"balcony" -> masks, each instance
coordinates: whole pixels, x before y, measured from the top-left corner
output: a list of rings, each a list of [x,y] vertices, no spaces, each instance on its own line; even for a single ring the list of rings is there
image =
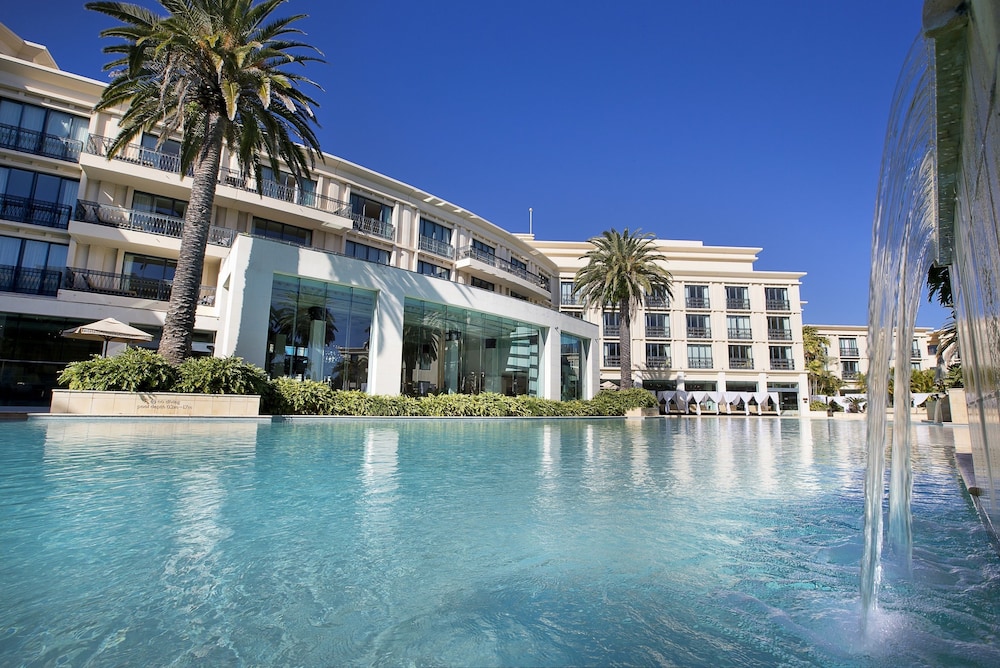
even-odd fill
[[[436,239],[422,235],[420,234],[418,244],[420,250],[428,252],[450,260],[454,259],[455,249],[452,245]]]
[[[510,262],[499,258],[495,255],[471,246],[465,246],[459,250],[459,260],[472,259],[522,279],[532,286],[539,287],[547,292],[550,287],[550,277],[543,275],[537,275],[529,272],[525,269]]]
[[[687,327],[687,338],[692,339],[711,339],[711,330],[707,327]]]
[[[726,306],[727,310],[750,310],[750,302],[748,298],[726,298]]]
[[[670,332],[669,327],[661,326],[647,326],[645,328],[645,334],[646,338],[670,338]]]
[[[790,304],[788,300],[776,299],[768,299],[765,303],[765,307],[767,311],[790,311]]]
[[[771,358],[770,361],[770,366],[771,370],[794,370],[794,359]]]
[[[151,279],[79,268],[67,268],[62,288],[70,290],[166,302],[170,300],[172,281]],[[215,301],[216,287],[201,285],[198,300],[199,305],[214,306]]]
[[[619,356],[609,355],[604,357],[603,367],[620,367],[621,363],[621,357]]]
[[[841,348],[839,352],[841,358],[853,358],[855,359],[859,358],[859,350],[856,348]]]
[[[180,218],[97,203],[92,201],[78,200],[75,218],[84,222],[181,239],[184,224],[184,220]],[[208,243],[224,247],[231,247],[237,232],[232,229],[210,226]]]
[[[784,341],[792,341],[792,331],[787,329],[768,329],[768,336],[769,340]]]
[[[652,309],[666,309],[670,307],[669,297],[663,296],[646,296],[646,307]]]
[[[57,293],[62,280],[62,272],[58,270],[30,268],[10,265],[0,265],[0,291],[34,295],[55,296]]]
[[[701,297],[687,297],[685,302],[686,308],[693,309],[710,309],[710,302],[709,298]]]
[[[734,340],[748,340],[752,339],[752,332],[750,329],[736,328],[730,328],[727,330],[728,338]]]
[[[753,360],[749,358],[729,358],[729,368],[735,370],[749,370],[754,368]]]
[[[689,359],[688,367],[692,369],[713,369],[713,360],[710,358],[696,358],[694,359]]]
[[[0,218],[14,222],[31,224],[60,229],[67,229],[72,207],[67,205],[4,194],[0,196]]]
[[[245,173],[238,170],[221,167],[217,183],[250,193],[258,194],[264,197],[311,208],[343,217],[349,217],[350,205],[345,202],[331,198],[294,186],[290,186],[276,181],[266,180],[262,181],[258,190],[256,180]]]
[[[128,163],[141,165],[162,171],[174,173],[180,173],[180,160],[179,156],[162,152],[135,144],[127,144],[112,159]],[[90,135],[83,149],[84,153],[101,157],[109,158],[109,151],[115,139],[98,135]],[[191,175],[190,171],[187,175]]]
[[[82,141],[51,135],[6,124],[0,124],[0,147],[17,151],[73,162],[77,162],[83,146]]]
[[[620,332],[621,330],[620,325],[604,325],[603,332],[604,337],[616,337],[620,336]]]
[[[667,369],[671,367],[671,361],[670,357],[664,356],[648,356],[646,360],[646,365],[648,369]]]
[[[391,223],[386,222],[359,214],[354,213],[347,209],[338,214],[353,221],[353,229],[367,235],[387,240],[393,240],[395,232],[394,227]]]
[[[582,306],[583,302],[583,298],[576,295],[569,295],[563,294],[560,298],[560,305],[565,306]]]
[[[843,371],[842,376],[843,380],[854,380],[858,379],[859,375],[859,371]]]

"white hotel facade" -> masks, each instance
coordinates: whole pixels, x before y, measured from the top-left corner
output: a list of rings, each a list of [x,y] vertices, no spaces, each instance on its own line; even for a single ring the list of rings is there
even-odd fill
[[[220,173],[195,328],[195,352],[220,356],[236,355],[264,368],[270,375],[314,379],[338,388],[383,394],[488,391],[559,399],[590,398],[602,382],[617,380],[614,328],[609,315],[582,312],[565,291],[587,242],[545,242],[509,232],[448,201],[332,155],[325,155],[308,181],[298,183],[287,174],[266,172],[261,192],[227,155]],[[158,336],[164,320],[191,181],[178,173],[177,142],[147,135],[110,160],[106,148],[118,130],[116,114],[92,112],[104,84],[60,70],[44,47],[26,42],[0,24],[0,404],[44,404],[64,364],[100,351],[98,344],[61,338],[60,330],[110,316]],[[755,272],[756,249],[703,247],[699,242],[662,242],[676,286],[674,300],[652,299],[639,316],[633,348],[637,379],[651,387],[780,390],[784,409],[793,408],[805,397],[798,273]]]

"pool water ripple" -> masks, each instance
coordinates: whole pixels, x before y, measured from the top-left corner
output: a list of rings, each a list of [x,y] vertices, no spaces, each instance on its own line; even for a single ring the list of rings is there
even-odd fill
[[[997,665],[1000,565],[955,474],[950,431],[938,427],[916,427],[914,572],[895,572],[890,557],[879,609],[868,637],[860,637],[858,580],[862,547],[864,423],[714,417],[700,420],[296,421],[284,423],[29,421],[0,433],[0,665],[712,665]]]

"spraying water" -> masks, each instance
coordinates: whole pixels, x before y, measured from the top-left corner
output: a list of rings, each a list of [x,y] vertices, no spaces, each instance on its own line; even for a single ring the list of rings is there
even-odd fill
[[[868,351],[867,473],[865,483],[865,542],[861,572],[862,624],[866,627],[868,614],[876,608],[882,557],[884,480],[889,441],[886,414],[889,392],[889,369],[894,366],[894,399],[889,500],[889,544],[892,555],[908,570],[912,559],[912,538],[910,508],[912,477],[910,458],[910,349],[919,299],[933,255],[937,214],[934,83],[931,42],[919,37],[911,48],[895,90],[886,137],[874,218],[869,302]]]

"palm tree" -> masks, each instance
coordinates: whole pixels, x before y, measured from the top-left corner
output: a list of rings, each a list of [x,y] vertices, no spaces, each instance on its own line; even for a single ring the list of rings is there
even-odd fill
[[[802,327],[804,356],[806,364],[806,369],[810,385],[810,396],[820,394],[827,394],[826,390],[835,385],[832,375],[827,369],[828,359],[827,348],[830,344],[829,338],[819,334],[815,326],[806,325]]]
[[[158,129],[161,142],[177,134],[181,135],[180,174],[192,176],[190,201],[186,211],[179,256],[159,352],[174,364],[188,358],[223,146],[236,157],[242,170],[255,174],[259,193],[262,189],[261,154],[265,155],[269,167],[277,173],[280,159],[297,180],[307,177],[320,148],[311,127],[315,102],[298,88],[302,83],[314,83],[286,67],[316,60],[314,48],[289,37],[302,32],[290,26],[305,15],[276,18],[270,15],[284,0],[165,0],[159,0],[168,16],[160,16],[138,5],[118,2],[89,2],[85,7],[116,19],[122,24],[102,31],[101,36],[123,40],[103,49],[117,58],[104,67],[112,76],[95,110],[125,108],[118,133],[108,150],[109,159],[127,147],[142,132]]]
[[[577,272],[574,283],[574,294],[581,297],[585,306],[599,305],[603,309],[608,308],[619,314],[619,330],[621,389],[632,388],[631,340],[631,322],[637,308],[650,295],[657,293],[671,296],[672,276],[662,265],[667,259],[656,250],[654,235],[650,233],[630,232],[627,228],[621,233],[613,228],[588,241],[594,247],[581,258],[588,263]]]

